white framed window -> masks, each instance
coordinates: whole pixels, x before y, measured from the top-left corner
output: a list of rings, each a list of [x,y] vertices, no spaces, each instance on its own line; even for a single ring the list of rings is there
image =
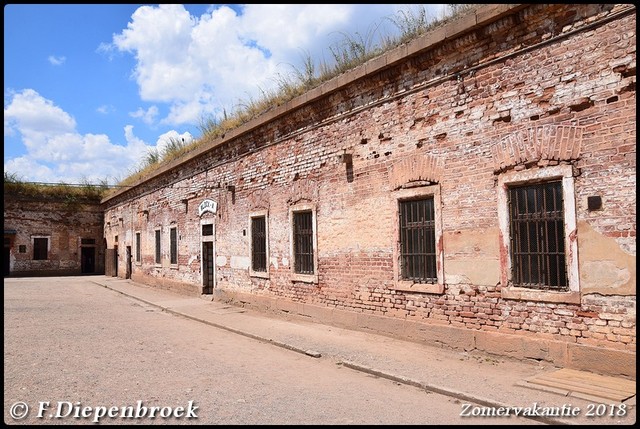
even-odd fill
[[[250,214],[250,225],[249,232],[250,236],[251,256],[250,275],[263,278],[269,278],[269,245],[268,234],[269,230],[268,225],[268,210],[254,212]]]
[[[50,242],[50,236],[32,236],[33,260],[49,260]]]
[[[136,245],[135,250],[135,259],[136,263],[140,264],[141,262],[141,251],[142,253],[141,246],[141,232],[137,231],[135,234]]]
[[[171,227],[169,231],[170,233],[170,263],[173,267],[178,265],[178,234],[177,227]]]
[[[578,265],[575,196],[573,169],[571,165],[560,165],[503,173],[498,177],[498,212],[503,260],[501,268],[501,293],[504,298],[549,302],[580,303],[580,291]]]
[[[440,294],[444,292],[444,257],[441,244],[442,234],[441,201],[440,188],[438,184],[401,189],[394,192],[395,231],[396,243],[394,247],[394,266],[395,288],[404,291]]]
[[[291,257],[293,273],[292,280],[313,283],[318,283],[317,227],[316,208],[315,204],[308,203],[306,204],[298,204],[291,206],[289,211],[291,230],[290,238],[291,248]]]
[[[161,236],[161,228],[160,230],[159,228],[154,230],[155,240],[155,263],[156,265],[160,265],[162,261],[161,258],[162,254],[161,249],[162,251],[161,244],[162,241]]]

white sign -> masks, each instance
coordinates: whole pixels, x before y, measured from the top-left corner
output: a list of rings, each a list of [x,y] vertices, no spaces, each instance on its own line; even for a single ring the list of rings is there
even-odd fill
[[[207,211],[215,214],[217,210],[217,202],[207,199],[202,201],[199,205],[198,210],[199,216],[201,216]]]

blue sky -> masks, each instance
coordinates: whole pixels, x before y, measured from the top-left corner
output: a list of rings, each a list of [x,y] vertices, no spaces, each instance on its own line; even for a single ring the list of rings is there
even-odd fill
[[[259,99],[262,92],[275,88],[278,76],[286,76],[296,67],[302,70],[302,60],[309,53],[316,63],[331,62],[330,46],[339,42],[345,34],[366,36],[376,29],[378,35],[394,35],[397,29],[388,18],[415,5],[376,4],[292,5],[165,5],[103,4],[69,5],[42,4],[34,5],[10,4],[4,7],[4,170],[25,181],[74,183],[105,181],[115,184],[136,170],[149,150],[160,149],[172,138],[199,139],[202,120],[235,111],[239,102]],[[442,17],[443,5],[424,5],[430,17]]]

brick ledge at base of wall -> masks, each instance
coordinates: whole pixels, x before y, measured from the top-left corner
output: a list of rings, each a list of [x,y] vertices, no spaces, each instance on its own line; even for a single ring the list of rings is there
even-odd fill
[[[571,343],[542,338],[535,338],[489,331],[480,331],[433,323],[423,323],[314,305],[276,298],[220,289],[214,289],[214,300],[251,308],[265,312],[270,312],[343,328],[373,333],[454,350],[474,351],[522,360],[530,360],[545,361],[559,367],[588,371],[605,375],[636,379],[636,352]]]

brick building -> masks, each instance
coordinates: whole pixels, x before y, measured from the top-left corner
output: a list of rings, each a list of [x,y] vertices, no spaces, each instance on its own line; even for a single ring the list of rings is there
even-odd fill
[[[563,366],[635,377],[636,314],[635,267],[636,219],[635,191],[636,145],[636,8],[631,5],[525,5],[486,5],[335,78],[161,168],[132,187],[105,198],[106,273],[189,294],[209,294],[224,300],[356,329],[369,330],[428,343],[552,362]]]
[[[104,274],[105,241],[103,235],[103,227],[104,211],[100,204],[100,196],[90,197],[83,196],[76,190],[48,192],[44,186],[33,193],[34,186],[30,186],[31,192],[25,192],[22,186],[4,182],[4,250],[3,254],[4,276],[55,276],[90,274]]]

